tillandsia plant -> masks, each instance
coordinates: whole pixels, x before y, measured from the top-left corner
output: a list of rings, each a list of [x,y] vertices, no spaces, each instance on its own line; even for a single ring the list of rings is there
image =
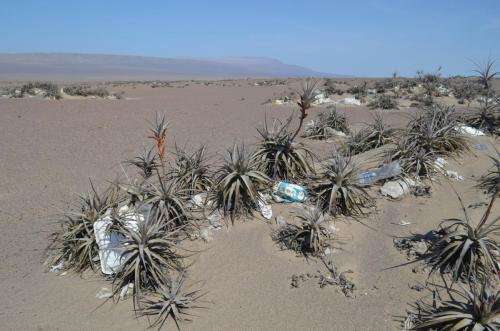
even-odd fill
[[[328,138],[332,136],[332,130],[338,131],[343,133],[347,135],[350,131],[347,118],[343,113],[338,112],[335,105],[327,106],[327,110],[323,112],[318,115],[318,119],[307,124],[305,129],[304,136],[309,138],[318,139],[324,139]]]
[[[155,122],[151,124],[151,129],[150,127],[151,134],[148,138],[155,140],[156,150],[163,172],[164,176],[166,172],[165,157],[165,144],[166,134],[168,123],[165,119],[165,114],[161,115],[157,113],[155,118]]]
[[[367,192],[358,182],[358,173],[356,165],[350,155],[345,156],[334,152],[331,156],[322,162],[320,170],[317,175],[311,177],[309,184],[310,191],[314,194],[318,204],[324,212],[334,215],[352,215],[354,216],[366,213],[364,209],[373,205],[373,202]]]
[[[159,165],[157,161],[157,153],[152,149],[145,149],[140,155],[135,158],[131,160],[127,161],[127,163],[136,167],[139,171],[141,176],[145,179],[150,178],[157,169]]]
[[[398,109],[398,105],[397,101],[389,96],[390,95],[381,94],[375,99],[371,101],[368,105],[369,108],[374,109],[382,109],[386,110],[393,109]]]
[[[121,197],[117,184],[113,183],[109,188],[102,193],[98,193],[91,181],[91,190],[87,194],[80,196],[80,202],[73,210],[66,214],[60,222],[60,228],[50,236],[52,241],[48,248],[50,254],[49,259],[53,264],[60,264],[66,269],[72,269],[79,273],[89,268],[93,270],[98,270],[99,260],[98,249],[93,226],[96,221],[106,213],[108,209],[117,207]]]
[[[211,171],[208,162],[206,150],[206,146],[202,145],[193,152],[191,153],[186,152],[186,150],[181,148],[176,145],[174,155],[175,158],[173,166],[169,173],[169,177],[173,179],[181,189],[189,190],[191,194],[202,191],[207,191],[212,187],[213,183],[211,176]]]
[[[284,123],[278,120],[274,120],[271,128],[268,126],[266,117],[264,128],[257,129],[261,137],[261,140],[256,151],[252,154],[252,159],[256,162],[258,169],[270,177],[276,180],[278,179],[289,180],[301,178],[313,171],[312,163],[315,155],[306,147],[303,144],[294,142],[292,138],[292,134],[289,129],[293,117],[289,117]]]
[[[191,322],[191,315],[190,310],[194,309],[205,308],[204,306],[198,304],[200,298],[205,294],[199,290],[195,290],[188,292],[183,291],[184,282],[186,278],[183,272],[178,279],[172,280],[170,286],[161,285],[156,291],[149,296],[140,301],[142,306],[138,311],[141,316],[154,317],[154,319],[150,326],[152,328],[156,328],[161,329],[169,318],[173,319],[178,330],[180,330],[180,323]]]
[[[352,154],[356,154],[380,147],[387,144],[395,142],[395,136],[396,130],[388,126],[384,120],[383,116],[378,112],[372,115],[372,122],[356,133],[351,135],[347,144],[348,151]]]
[[[390,155],[393,160],[398,160],[405,173],[431,179],[432,175],[436,173],[435,161],[438,157],[449,156],[453,156],[469,150],[468,141],[460,131],[456,129],[459,124],[458,117],[453,107],[441,105],[434,105],[425,109],[410,120],[401,140],[394,149],[390,151]]]
[[[480,102],[480,106],[477,108],[472,110],[465,115],[465,122],[469,125],[473,127],[484,131],[490,134],[500,135],[500,107],[497,102],[489,99],[491,98],[486,98]]]
[[[176,232],[180,231],[181,228],[171,231],[166,223],[161,220],[161,211],[153,207],[144,217],[144,219],[136,222],[137,226],[132,226],[128,224],[127,219],[122,219],[122,225],[119,229],[119,233],[125,238],[123,242],[123,249],[121,257],[121,264],[114,277],[113,282],[114,288],[113,293],[117,296],[123,287],[129,284],[133,284],[134,305],[139,302],[141,292],[157,290],[170,283],[170,271],[182,271],[182,256],[178,253],[179,249],[177,245]]]
[[[416,303],[417,312],[416,317],[416,324],[411,330],[446,330],[469,331],[483,330],[488,331],[495,331],[500,329],[500,293],[494,290],[488,285],[484,283],[479,286],[469,283],[467,288],[463,287],[459,290],[450,288],[446,288],[449,298],[443,299],[439,297],[430,304],[423,299]]]
[[[267,185],[270,180],[266,174],[258,170],[256,161],[248,155],[244,145],[239,146],[235,144],[232,148],[228,150],[222,166],[216,173],[216,180],[215,189],[211,191],[215,202],[215,208],[223,210],[224,216],[230,215],[232,223],[237,216],[244,214],[252,214],[253,211],[258,209],[258,202],[260,198],[258,193],[258,189]]]
[[[299,224],[286,223],[285,225],[281,226],[271,234],[272,239],[280,245],[281,249],[289,249],[294,251],[299,254],[317,256],[319,256],[323,254],[326,248],[330,246],[333,239],[331,232],[326,228],[327,222],[327,218],[319,208],[312,207],[306,209],[298,216],[299,220]]]
[[[475,280],[480,279],[488,279],[489,276],[498,277],[500,270],[499,266],[500,260],[497,254],[500,250],[496,240],[500,234],[500,227],[497,223],[500,217],[496,217],[489,222],[493,205],[499,194],[498,189],[492,197],[488,206],[482,217],[476,225],[470,218],[464,205],[460,197],[458,197],[464,214],[464,219],[449,219],[442,222],[440,226],[444,235],[433,243],[429,249],[430,254],[424,258],[432,266],[431,273],[438,271],[442,273],[452,272],[452,276],[455,281],[461,278],[471,279]]]
[[[148,181],[147,185],[138,188],[143,191],[146,197],[143,201],[149,204],[159,212],[158,217],[166,225],[169,230],[174,230],[178,228],[182,228],[185,230],[189,230],[192,224],[187,204],[190,190],[184,189],[174,180],[162,177],[157,170],[157,182]]]
[[[479,179],[478,187],[485,190],[489,194],[495,194],[495,192],[500,191],[500,152],[496,151],[496,157],[490,156],[493,164],[486,174]]]
[[[300,133],[304,120],[308,115],[307,111],[312,108],[313,104],[316,100],[318,89],[322,84],[319,80],[307,80],[303,86],[301,91],[299,91],[300,100],[296,103],[299,107],[300,116],[299,117],[299,125],[296,131],[291,138],[292,142],[297,136]]]
[[[496,76],[500,74],[500,72],[496,71],[495,65],[495,61],[489,58],[486,63],[482,66],[476,63],[476,68],[474,71],[477,75],[477,79],[482,86],[484,92],[486,96],[490,96],[492,91],[491,83]]]
[[[293,135],[289,129],[293,117],[289,117],[286,122],[274,121],[272,130],[268,129],[267,120],[263,129],[257,129],[262,139],[259,148],[252,156],[252,160],[257,161],[260,165],[259,169],[274,179],[289,179],[302,177],[312,170],[311,164],[313,155],[310,151],[301,144],[294,143],[294,140],[301,131],[304,119],[308,116],[307,110],[311,109],[316,98],[318,88],[322,83],[317,80],[307,80],[299,93],[301,99],[296,103],[299,107],[299,124]]]

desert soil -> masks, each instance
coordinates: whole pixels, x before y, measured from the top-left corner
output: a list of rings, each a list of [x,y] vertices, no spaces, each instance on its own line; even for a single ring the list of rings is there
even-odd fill
[[[147,328],[147,321],[134,318],[131,300],[115,304],[96,298],[96,293],[108,283],[98,276],[68,274],[62,277],[47,271],[43,265],[48,238],[57,217],[80,193],[88,189],[90,179],[101,187],[122,172],[121,161],[132,158],[147,144],[148,122],[158,112],[165,112],[169,122],[168,147],[172,148],[174,142],[193,146],[205,142],[213,155],[219,156],[235,142],[255,143],[257,133],[255,128],[263,123],[265,117],[286,119],[295,106],[263,104],[267,99],[277,97],[287,86],[254,86],[250,81],[238,80],[209,85],[193,82],[182,88],[173,87],[155,88],[140,83],[116,88],[125,91],[125,100],[76,100],[0,99],[0,306],[0,330],[134,330]],[[486,201],[487,197],[474,187],[477,178],[490,167],[488,156],[500,147],[491,137],[471,138],[471,152],[451,161],[448,167],[465,177],[462,181],[442,179],[432,187],[432,197],[407,197],[400,201],[391,201],[380,196],[376,187],[371,191],[377,206],[369,216],[358,219],[338,219],[335,223],[343,243],[334,255],[339,270],[353,270],[349,276],[356,286],[353,298],[347,298],[335,287],[320,288],[315,278],[305,282],[298,288],[291,288],[291,275],[296,274],[315,274],[324,267],[314,259],[307,260],[287,251],[280,251],[270,238],[271,226],[258,217],[220,230],[209,243],[192,243],[200,252],[191,258],[195,264],[189,269],[190,281],[202,281],[208,308],[196,311],[192,323],[183,325],[188,330],[399,330],[399,317],[405,316],[410,303],[425,294],[411,289],[413,285],[426,282],[426,274],[412,272],[412,266],[392,267],[407,262],[406,256],[394,248],[393,237],[426,232],[435,228],[442,219],[462,216],[453,186],[468,205]],[[340,106],[355,127],[370,119],[370,112],[364,107]],[[385,112],[387,120],[397,126],[403,125],[412,109]],[[308,142],[315,150],[326,151],[332,147],[326,142]],[[273,205],[274,215],[289,215],[289,207]],[[467,209],[476,219],[485,207]],[[489,152],[485,153],[475,147],[479,143],[487,144]],[[323,108],[316,107],[309,116],[313,116]],[[407,226],[398,225],[401,221],[410,222]]]

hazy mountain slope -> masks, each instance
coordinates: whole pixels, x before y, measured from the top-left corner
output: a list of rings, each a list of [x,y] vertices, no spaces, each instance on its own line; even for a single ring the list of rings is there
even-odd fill
[[[34,53],[32,54],[0,54],[0,78],[4,79],[13,78],[37,78],[41,77],[58,79],[71,78],[134,78],[163,79],[230,78],[253,77],[293,77],[316,76],[331,76],[323,73],[319,73],[304,67],[286,64],[276,59],[235,57],[211,60],[203,59],[177,58],[165,58],[132,56],[85,54],[66,54],[56,53],[40,54]]]

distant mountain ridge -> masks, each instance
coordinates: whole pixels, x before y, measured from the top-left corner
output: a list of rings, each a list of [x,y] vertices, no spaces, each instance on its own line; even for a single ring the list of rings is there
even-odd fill
[[[287,64],[277,59],[252,57],[231,57],[216,59],[170,58],[118,55],[63,53],[25,53],[9,54],[0,54],[0,79],[40,79],[76,79],[80,78],[87,79],[98,78],[109,79],[113,78],[130,79],[202,79],[281,77],[335,76],[334,75],[317,72],[301,66]]]

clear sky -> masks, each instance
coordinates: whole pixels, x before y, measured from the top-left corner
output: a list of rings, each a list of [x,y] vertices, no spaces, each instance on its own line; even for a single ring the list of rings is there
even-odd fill
[[[27,1],[2,1],[0,8],[0,52],[60,52],[116,54],[175,57],[213,58],[229,56],[253,56],[278,58],[288,63],[302,65],[321,72],[367,76],[387,76],[397,69],[401,74],[413,76],[418,69],[429,71],[442,65],[444,74],[471,74],[472,61],[485,62],[489,56],[500,59],[500,0],[458,0],[330,1],[274,0],[226,1],[209,0],[203,1],[135,0]]]

